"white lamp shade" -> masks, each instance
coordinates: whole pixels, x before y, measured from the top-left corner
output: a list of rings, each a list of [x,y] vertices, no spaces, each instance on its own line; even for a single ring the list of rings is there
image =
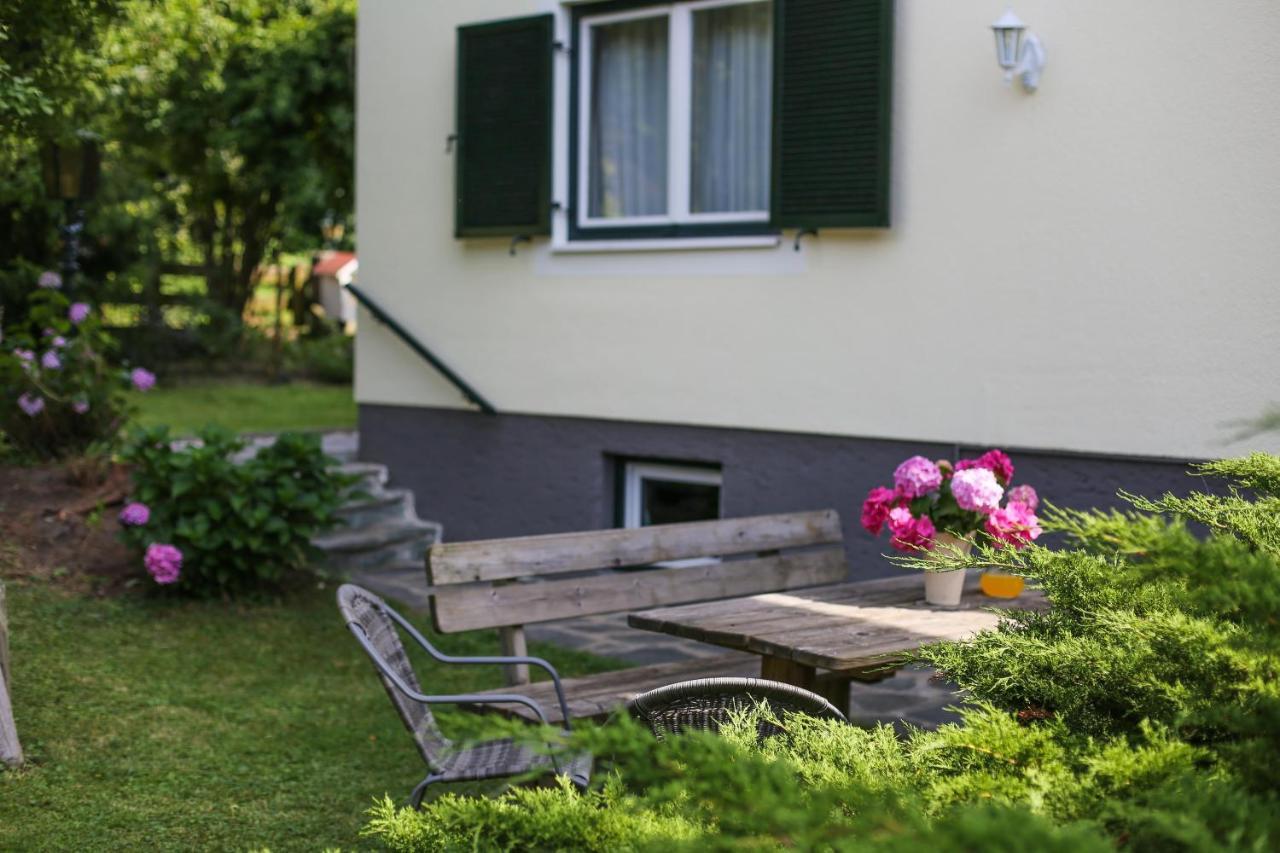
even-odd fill
[[[1014,14],[1012,10],[1008,10],[991,26],[995,36],[998,65],[1007,70],[1012,69],[1017,65],[1021,40],[1026,28],[1025,23]]]

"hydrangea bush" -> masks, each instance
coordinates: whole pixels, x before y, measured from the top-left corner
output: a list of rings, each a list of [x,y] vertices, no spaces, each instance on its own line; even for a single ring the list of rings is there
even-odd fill
[[[894,488],[877,487],[870,490],[862,506],[861,523],[868,532],[878,536],[887,525],[893,547],[902,551],[917,552],[932,550],[940,532],[971,540],[976,533],[998,544],[1021,548],[1039,536],[1041,528],[1035,512],[1040,499],[1030,485],[1011,486],[1014,470],[1013,461],[1002,451],[993,448],[977,458],[935,462],[916,455],[902,462],[894,471]]]
[[[245,445],[231,431],[207,427],[195,445],[176,450],[166,427],[137,432],[122,455],[132,465],[133,493],[119,516],[123,540],[137,550],[141,563],[153,583],[190,595],[231,597],[276,589],[307,566],[316,553],[310,543],[312,536],[337,524],[336,512],[352,479],[340,473],[321,449],[317,435],[285,434],[250,460],[238,463],[232,459]]]
[[[115,343],[102,328],[99,316],[87,302],[70,302],[60,289],[61,281],[55,272],[45,272],[28,298],[29,308],[23,324],[6,330],[0,338],[0,426],[14,452],[35,459],[55,459],[84,452],[93,445],[112,445],[132,413],[125,391],[131,388],[145,392],[155,385],[155,375],[143,368],[126,369],[113,366],[107,360]]]

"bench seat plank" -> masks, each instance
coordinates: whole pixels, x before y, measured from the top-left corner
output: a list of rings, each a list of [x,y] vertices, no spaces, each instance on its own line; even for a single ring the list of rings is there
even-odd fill
[[[630,699],[651,689],[690,679],[719,676],[734,677],[755,677],[759,675],[759,659],[745,655],[734,654],[636,667],[563,680],[563,684],[571,717],[575,719],[603,719]],[[546,680],[516,687],[505,687],[483,692],[494,694],[517,692],[537,701],[547,713],[550,722],[559,723],[563,720],[552,682]],[[508,705],[483,706],[472,705],[465,708],[516,716],[536,721],[536,716],[526,706]]]

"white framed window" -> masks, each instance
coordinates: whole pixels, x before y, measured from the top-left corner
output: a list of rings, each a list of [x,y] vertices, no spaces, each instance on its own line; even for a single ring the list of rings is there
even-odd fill
[[[697,0],[581,17],[578,23],[577,82],[576,227],[590,230],[769,223],[772,148],[773,0]]]
[[[637,461],[628,461],[622,466],[622,505],[621,520],[624,527],[635,528],[653,525],[717,519],[720,517],[722,473],[716,468]]]

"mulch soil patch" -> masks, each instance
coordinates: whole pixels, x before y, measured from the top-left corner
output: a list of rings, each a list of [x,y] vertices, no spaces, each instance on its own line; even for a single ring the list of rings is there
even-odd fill
[[[119,594],[145,576],[136,557],[119,539],[118,511],[129,490],[128,470],[122,465],[88,472],[64,465],[0,466],[0,579],[41,581],[76,592],[105,596]]]

